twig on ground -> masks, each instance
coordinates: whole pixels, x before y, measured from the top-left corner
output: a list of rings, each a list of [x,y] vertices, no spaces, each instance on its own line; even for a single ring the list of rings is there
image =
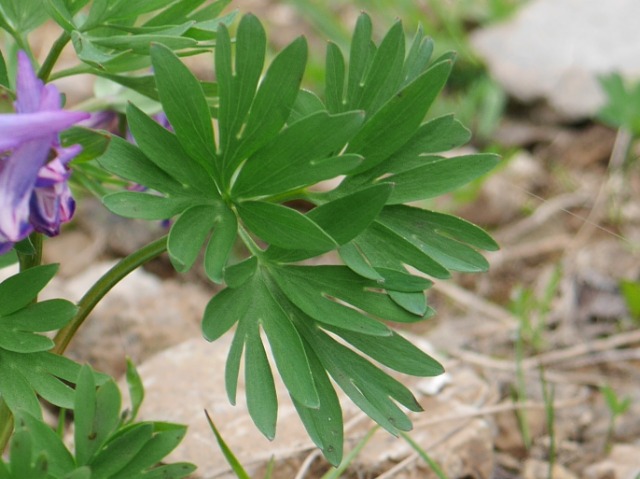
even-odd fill
[[[442,416],[440,417],[417,421],[413,424],[415,430],[422,427],[427,427],[447,422],[451,422],[466,419],[471,419],[484,416],[493,415],[503,412],[513,411],[525,409],[530,410],[543,410],[548,406],[541,402],[526,401],[521,403],[515,403],[511,402],[503,404],[490,405],[479,409],[456,414]],[[558,401],[553,403],[553,409],[564,409],[574,407],[585,402],[587,397],[578,397],[568,400]]]
[[[539,240],[536,240],[516,245],[507,249],[491,252],[486,254],[492,270],[500,268],[505,263],[533,258],[564,250],[571,240],[571,236],[567,234],[560,234]]]
[[[312,464],[317,459],[321,456],[321,452],[319,449],[315,449],[309,453],[301,465],[294,479],[303,479],[309,471]]]
[[[605,352],[612,352],[617,348],[635,343],[640,342],[640,330],[634,330],[610,336],[606,338],[591,341],[555,351],[551,351],[527,358],[522,363],[523,369],[537,369],[541,367],[557,366],[566,363],[582,356]],[[512,360],[495,359],[473,351],[455,350],[448,352],[453,356],[470,363],[487,368],[510,372],[515,372],[516,367]],[[608,356],[602,354],[598,360],[591,360],[595,362],[606,362]],[[635,354],[629,359],[636,359]]]
[[[515,328],[518,323],[518,319],[507,310],[465,289],[450,282],[435,282],[432,289],[447,296],[453,300],[456,304],[481,314],[487,319],[493,319],[510,328]]]
[[[530,195],[543,202],[531,215],[508,227],[502,229],[495,234],[497,241],[501,244],[514,244],[521,238],[526,236],[546,223],[554,216],[559,213],[570,213],[569,208],[584,206],[590,203],[593,195],[587,191],[580,190],[573,192],[562,194],[547,200],[525,190]]]

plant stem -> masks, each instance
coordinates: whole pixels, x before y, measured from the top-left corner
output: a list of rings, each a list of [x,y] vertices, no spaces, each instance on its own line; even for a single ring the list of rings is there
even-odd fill
[[[54,339],[55,347],[50,351],[56,354],[62,354],[81,325],[102,298],[119,282],[130,273],[139,267],[166,251],[167,235],[150,243],[137,251],[124,258],[102,276],[87,292],[78,303],[78,310],[74,318],[63,328],[59,330]]]
[[[247,248],[252,254],[258,258],[262,256],[263,251],[255,242],[248,232],[241,226],[238,230],[240,238],[241,238]]]
[[[515,391],[516,401],[521,404],[525,402],[527,393],[526,388],[526,380],[523,366],[524,354],[524,347],[521,326],[518,329],[515,347],[516,363],[516,382]],[[516,415],[520,426],[523,443],[527,451],[529,451],[532,443],[527,414],[526,409],[523,408],[516,410]]]
[[[17,252],[18,255],[20,270],[21,271],[40,265],[42,261],[43,237],[42,233],[32,233],[29,238],[33,247],[35,251],[33,254],[28,254]]]
[[[46,83],[49,80],[52,70],[62,51],[70,39],[69,34],[64,30],[61,35],[57,38],[47,56],[38,73],[38,77]]]

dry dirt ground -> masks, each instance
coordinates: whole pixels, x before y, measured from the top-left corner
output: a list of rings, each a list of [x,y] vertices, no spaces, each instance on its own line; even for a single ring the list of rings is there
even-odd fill
[[[493,137],[496,143],[515,152],[477,188],[468,203],[452,197],[430,206],[442,207],[488,229],[501,245],[501,250],[488,256],[492,269],[484,275],[457,275],[452,281],[438,282],[428,294],[439,315],[428,323],[412,327],[410,332],[426,338],[449,359],[450,368],[471,370],[492,392],[473,416],[485,418],[491,426],[490,474],[471,468],[461,477],[488,478],[570,478],[575,477],[633,479],[640,469],[640,318],[632,318],[619,288],[621,279],[640,281],[640,150],[627,136],[591,122],[569,125],[558,123],[545,107],[513,105]],[[81,203],[74,230],[50,243],[50,258],[57,259],[70,249],[74,250],[71,269],[79,272],[94,260],[123,256],[156,233],[143,226],[138,228],[100,212],[101,220],[96,222],[95,204],[90,201]],[[384,464],[385,470],[353,467],[342,477],[433,477],[415,456],[404,465]],[[326,467],[303,456],[288,469],[281,464],[278,477],[317,477]],[[610,387],[620,399],[630,398],[629,408],[610,426],[611,413],[602,394],[602,387]],[[163,278],[175,277],[163,258],[150,265],[148,269]],[[197,272],[179,281],[203,282]],[[486,452],[477,452],[477,461],[487,461]],[[437,420],[427,410],[424,421]],[[632,161],[623,162],[627,150]]]

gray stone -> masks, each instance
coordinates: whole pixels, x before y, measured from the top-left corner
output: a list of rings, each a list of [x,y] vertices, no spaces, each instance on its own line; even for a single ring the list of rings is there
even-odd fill
[[[193,337],[201,337],[200,322],[205,307],[212,294],[199,285],[183,283],[173,280],[162,280],[139,268],[129,274],[106,295],[92,312],[71,342],[68,353],[73,359],[83,362],[87,361],[96,369],[118,377],[124,370],[126,356],[131,357],[136,365],[153,354]],[[95,282],[116,263],[109,261],[94,263],[83,272],[71,278],[54,278],[41,295],[42,299],[58,297],[77,302]]]
[[[559,113],[569,119],[574,119],[592,116],[602,104],[603,95],[596,77],[611,72],[620,72],[624,77],[635,78],[640,77],[640,30],[637,25],[640,14],[640,2],[633,0],[532,0],[520,9],[514,17],[506,22],[477,31],[471,37],[472,46],[486,61],[492,74],[510,94],[522,101],[527,102],[542,98],[547,100]]]

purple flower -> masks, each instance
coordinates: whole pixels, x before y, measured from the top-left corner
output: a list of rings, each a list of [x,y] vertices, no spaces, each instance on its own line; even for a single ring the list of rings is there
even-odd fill
[[[0,114],[0,254],[10,250],[14,243],[25,238],[34,230],[52,236],[59,232],[60,224],[70,219],[74,210],[74,203],[67,184],[68,175],[67,163],[80,152],[79,145],[63,148],[59,143],[58,134],[78,122],[89,117],[88,113],[64,111],[61,107],[61,95],[54,85],[45,85],[37,77],[26,54],[19,51],[16,84],[15,114]]]

